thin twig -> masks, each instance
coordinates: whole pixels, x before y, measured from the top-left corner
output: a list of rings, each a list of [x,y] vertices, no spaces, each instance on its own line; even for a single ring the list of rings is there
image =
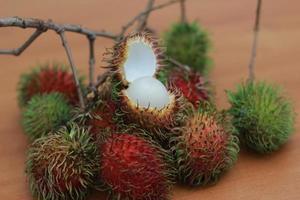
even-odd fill
[[[249,65],[248,67],[249,69],[249,74],[248,81],[254,81],[255,77],[255,73],[254,71],[256,56],[257,51],[257,47],[259,32],[260,20],[261,8],[262,0],[258,0],[257,3],[256,14],[255,19],[254,32],[254,36],[253,41],[252,48]]]
[[[147,23],[150,12],[148,12],[148,13],[142,16],[141,16],[138,27],[137,26],[137,31],[141,31],[144,30],[147,25]],[[154,4],[154,0],[148,0],[148,3],[145,10],[146,11],[150,10],[153,6]]]
[[[181,17],[181,23],[186,23],[187,21],[186,13],[185,0],[181,0],[180,3]]]
[[[173,58],[164,56],[164,59],[177,66],[178,67],[188,71],[190,71],[190,67],[181,63],[175,59]]]
[[[29,47],[31,43],[39,37],[44,31],[43,31],[39,29],[37,29],[25,42],[23,45],[18,48],[13,49],[9,49],[5,50],[6,49],[0,49],[0,55],[2,54],[18,56],[28,47]]]
[[[94,35],[98,37],[103,37],[111,39],[116,39],[117,35],[114,34],[106,31],[97,31],[82,27],[83,26],[72,24],[63,24],[55,23],[51,20],[44,21],[44,20],[29,18],[12,17],[8,17],[6,18],[1,18],[0,21],[0,27],[17,27],[26,28],[47,29],[52,30],[56,32],[62,29],[69,32],[74,32],[79,34],[88,35]]]
[[[82,109],[83,108],[84,110],[85,106],[85,105],[82,92],[79,81],[77,73],[77,70],[75,65],[73,59],[70,47],[69,46],[66,38],[64,32],[64,30],[63,29],[56,32],[58,33],[60,37],[68,58],[69,62],[70,65],[73,73],[73,75],[77,90],[80,103]]]
[[[177,3],[181,0],[171,0],[169,1],[153,7],[152,8],[142,12],[137,15],[130,20],[129,21],[128,23],[123,26],[121,31],[119,35],[119,38],[122,38],[128,29],[138,20],[143,16],[153,11],[158,10],[173,4],[176,3]]]
[[[94,87],[94,77],[95,61],[95,56],[94,49],[95,39],[97,38],[93,37],[88,37],[89,45],[89,85],[90,87]]]

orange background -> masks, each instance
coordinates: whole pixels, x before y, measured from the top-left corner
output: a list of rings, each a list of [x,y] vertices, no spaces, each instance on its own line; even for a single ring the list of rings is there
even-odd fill
[[[65,53],[56,34],[49,31],[36,40],[20,57],[0,55],[0,155],[0,199],[11,200],[24,200],[31,199],[24,171],[25,157],[28,143],[20,125],[20,111],[17,104],[16,89],[18,80],[21,73],[26,72],[36,64],[51,61],[67,62]],[[280,151],[268,156],[260,156],[247,152],[242,151],[237,163],[231,171],[224,176],[216,186],[205,188],[188,188],[177,185],[173,191],[173,199],[179,200],[200,199],[238,199],[289,200],[300,199],[300,161],[299,134],[294,134],[291,139]],[[252,31],[256,2],[255,0],[189,0],[187,4],[188,19],[199,21],[210,31],[213,44],[211,56],[214,60],[214,68],[211,75],[211,80],[216,89],[216,98],[219,109],[228,107],[224,89],[234,89],[236,84],[246,79],[252,38]],[[257,79],[279,84],[284,88],[286,93],[294,103],[296,112],[300,112],[300,67],[299,63],[300,43],[300,0],[263,0],[262,29],[260,33],[256,71]],[[120,27],[146,6],[146,0],[50,0],[46,1],[36,0],[0,0],[0,17],[13,16],[41,18],[46,19],[52,18],[55,22],[80,24],[93,29],[103,29],[115,32],[120,31]],[[88,45],[85,37],[72,33],[67,34],[74,56],[76,64],[81,72],[87,74],[88,62]],[[177,4],[155,12],[150,16],[150,26],[161,33],[167,29],[169,25],[179,19],[179,8]],[[27,30],[8,28],[0,28],[0,48],[11,48],[19,46],[30,34],[33,30]],[[102,53],[105,47],[111,47],[112,42],[106,39],[97,39],[96,47],[97,66],[101,66]],[[93,194],[91,199],[104,199],[103,194]],[[299,132],[299,116],[296,120],[296,133]],[[97,73],[100,74],[100,67],[97,67]],[[157,0],[158,4],[166,1]]]

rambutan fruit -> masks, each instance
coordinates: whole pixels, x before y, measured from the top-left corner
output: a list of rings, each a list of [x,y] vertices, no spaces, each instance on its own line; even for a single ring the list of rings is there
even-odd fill
[[[80,125],[85,126],[89,128],[89,133],[96,142],[100,136],[100,138],[104,137],[112,132],[114,132],[118,130],[118,123],[119,123],[115,118],[116,110],[118,105],[117,102],[111,101],[113,100],[107,101],[97,100],[99,101],[95,102],[94,106],[84,113],[80,112],[74,117],[74,121],[78,122]]]
[[[196,23],[177,23],[172,26],[169,31],[166,32],[164,36],[164,41],[167,49],[166,54],[184,64],[189,66],[193,69],[199,72],[203,75],[207,74],[209,70],[211,61],[208,55],[210,44],[209,40],[208,35],[199,24],[195,22]]]
[[[75,199],[78,200],[85,199],[89,189],[93,185],[99,170],[99,156],[96,144],[91,139],[91,138],[85,129],[81,128],[74,124],[72,124],[69,128],[64,127],[50,135],[42,137],[36,140],[31,146],[28,153],[26,172],[29,178],[30,187],[33,194],[38,200],[71,200]]]
[[[22,114],[22,122],[24,130],[31,140],[33,140],[45,135],[46,135],[51,131],[58,129],[62,125],[69,121],[71,117],[71,106],[67,102],[63,95],[59,93],[52,93],[50,94],[36,95],[29,101],[27,106]]]
[[[211,88],[208,82],[205,77],[204,77],[198,72],[189,68],[187,69],[182,69],[173,67],[170,67],[170,68],[166,70],[162,70],[160,73],[160,80],[164,80],[170,87],[171,85],[170,89],[175,89],[181,92],[183,96],[184,97],[191,103],[193,104],[196,109],[199,105],[200,102],[208,101],[212,101],[212,95]]]
[[[172,158],[168,152],[164,150],[152,141],[136,135],[123,133],[125,134],[113,134],[100,144],[100,174],[99,179],[102,183],[100,188],[109,191],[110,195],[110,199],[145,200],[169,199],[169,194],[174,178],[174,170],[172,167]]]
[[[124,87],[119,92],[121,99],[120,109],[128,123],[135,123],[146,129],[157,130],[161,128],[172,127],[176,121],[176,112],[179,112],[181,104],[179,101],[180,95],[171,92],[155,77],[162,66],[162,49],[159,45],[157,40],[148,33],[143,32],[130,35],[117,44],[111,53],[112,58],[108,62],[111,69],[116,72]]]
[[[129,35],[115,45],[111,52],[109,51],[105,54],[109,56],[106,60],[109,64],[108,68],[109,68],[116,72],[118,79],[122,81],[123,85],[128,86],[132,82],[137,79],[143,77],[155,77],[161,66],[163,66],[162,61],[163,48],[159,46],[159,41],[150,34],[146,32],[142,32]]]
[[[289,137],[292,133],[294,129],[294,124],[295,114],[292,106],[289,100],[283,96],[279,88],[263,82],[248,82],[243,84],[239,85],[236,92],[227,91],[228,98],[231,105],[229,112],[233,117],[233,124],[238,131],[242,142],[249,148],[260,153],[269,153],[278,150],[282,145],[286,143]]]
[[[239,149],[239,141],[237,136],[235,136],[233,128],[224,114],[219,113],[209,106],[200,106],[202,107],[199,112],[195,112],[188,117],[183,125],[174,129],[174,137],[170,139],[170,147],[173,152],[177,166],[178,172],[178,177],[181,182],[188,185],[195,186],[212,184],[216,183],[222,174],[230,168],[237,160]]]
[[[74,105],[78,104],[79,100],[75,82],[72,74],[68,72],[64,66],[60,66],[57,64],[53,64],[53,66],[47,64],[40,67],[33,69],[30,73],[22,75],[19,82],[18,87],[18,92],[19,106],[24,107],[33,96],[39,94],[46,94],[54,92],[58,92],[63,94],[67,101]],[[81,81],[82,83],[82,76]]]

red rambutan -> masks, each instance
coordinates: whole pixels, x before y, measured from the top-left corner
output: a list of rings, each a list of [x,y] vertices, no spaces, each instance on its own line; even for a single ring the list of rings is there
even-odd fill
[[[202,110],[196,113],[196,112],[187,119],[183,127],[177,129],[177,135],[172,138],[170,146],[176,158],[180,181],[189,185],[203,185],[215,183],[223,173],[233,165],[237,159],[239,148],[239,140],[234,134],[234,129],[230,123],[223,114],[218,113],[214,110]]]
[[[116,102],[110,101],[100,101],[100,103],[98,102],[96,107],[91,111],[90,117],[86,120],[86,125],[90,127],[90,132],[91,136],[95,139],[97,139],[98,135],[104,132],[113,132],[117,130],[117,125],[114,119],[115,111],[116,113],[117,106]]]
[[[102,183],[102,188],[109,190],[111,198],[134,200],[138,199],[141,200],[147,199],[151,200],[164,199],[168,199],[169,195],[169,191],[174,177],[174,172],[171,164],[172,160],[168,152],[164,150],[155,143],[144,138],[129,134],[113,134],[100,145],[100,153],[101,151],[100,160],[100,179]]]
[[[55,64],[51,67],[48,63],[47,65],[34,69],[31,73],[22,75],[19,85],[19,104],[22,106],[26,105],[29,100],[36,94],[42,94],[56,92],[62,93],[71,104],[76,105],[79,101],[75,82],[72,74],[67,71],[66,69]]]
[[[186,70],[175,68],[174,67],[170,73],[169,72],[168,79],[168,83],[173,87],[171,88],[175,88],[180,91],[185,98],[194,105],[195,109],[199,106],[199,102],[207,101],[211,99],[210,98],[209,91],[207,87],[207,83],[204,78],[200,73],[193,70]]]

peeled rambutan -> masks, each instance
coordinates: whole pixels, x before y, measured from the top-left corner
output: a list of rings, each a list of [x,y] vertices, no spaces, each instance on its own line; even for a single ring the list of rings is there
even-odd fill
[[[33,194],[38,200],[58,200],[85,199],[89,189],[93,184],[99,168],[99,157],[96,144],[92,142],[91,138],[85,129],[81,128],[74,124],[68,128],[64,127],[54,133],[36,140],[31,146],[28,153],[26,172],[29,178],[30,187]]]
[[[144,138],[129,134],[113,134],[105,140],[100,146],[100,176],[99,178],[102,183],[101,189],[109,190],[111,199],[122,199],[133,200],[137,199],[142,200],[163,200],[169,198],[169,193],[174,177],[174,170],[172,167],[172,158],[169,153],[161,148],[155,143]]]
[[[233,118],[233,124],[238,131],[242,142],[244,144],[249,148],[260,153],[269,153],[279,149],[282,145],[286,143],[289,137],[294,130],[294,125],[295,113],[289,100],[281,94],[281,92],[278,87],[270,85],[264,82],[248,82],[238,86],[237,92],[232,92],[228,91],[227,95],[232,108],[228,109]]]
[[[33,69],[30,73],[22,75],[20,81],[18,85],[18,92],[19,106],[24,107],[33,96],[39,94],[46,94],[54,92],[58,92],[63,94],[67,101],[74,105],[78,104],[79,100],[75,82],[72,74],[67,71],[65,67],[62,67],[56,64],[52,66],[48,64],[43,66]]]
[[[29,101],[27,106],[22,114],[22,122],[24,130],[31,140],[33,140],[45,135],[47,135],[51,131],[58,129],[59,127],[63,125],[70,120],[71,116],[71,106],[67,102],[63,95],[59,93],[52,93],[50,94],[36,95]]]
[[[207,109],[208,106],[204,106],[199,112],[195,112],[189,117],[187,119],[183,126],[176,128],[174,137],[170,141],[170,148],[172,149],[177,165],[179,179],[182,183],[193,186],[212,184],[216,182],[222,174],[230,168],[236,162],[239,150],[239,140],[234,134],[234,130],[224,115],[219,113],[211,108]]]
[[[143,32],[130,35],[123,40],[116,44],[112,52],[108,52],[113,57],[108,60],[109,66],[117,75],[122,83],[123,87],[119,92],[121,102],[120,109],[128,123],[135,123],[146,129],[157,130],[156,132],[161,132],[158,129],[162,128],[173,127],[176,121],[177,112],[181,111],[180,95],[170,91],[155,77],[162,66],[162,53],[163,51],[156,39],[148,33]]]
[[[188,66],[204,75],[208,73],[210,65],[210,59],[208,55],[209,47],[210,47],[210,43],[207,32],[195,22],[196,23],[177,23],[172,26],[169,31],[166,32],[164,36],[164,41],[167,48],[166,54],[171,57]]]

